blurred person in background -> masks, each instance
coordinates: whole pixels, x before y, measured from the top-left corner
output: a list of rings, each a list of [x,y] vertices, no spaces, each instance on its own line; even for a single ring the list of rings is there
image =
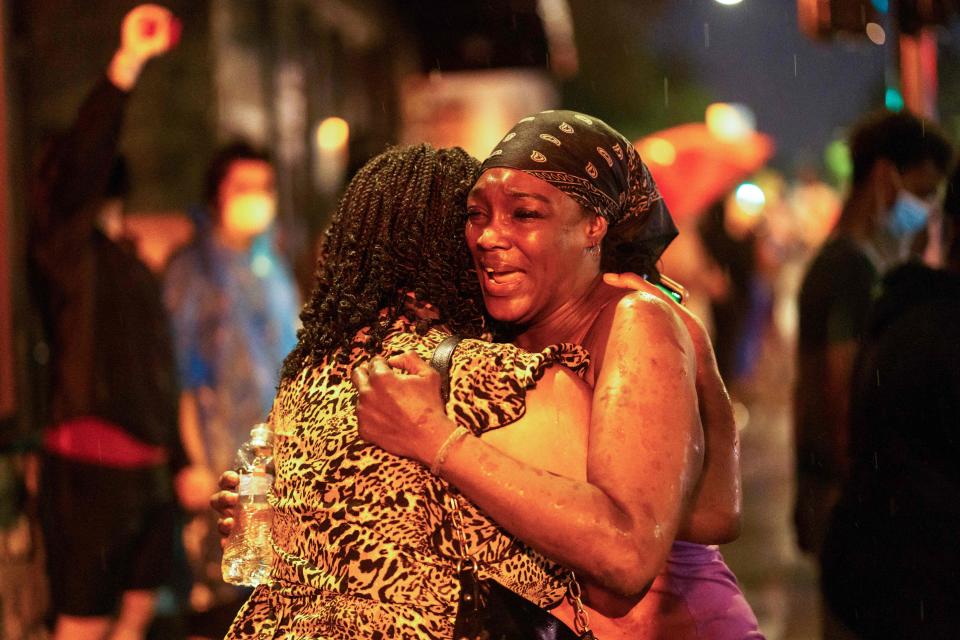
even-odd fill
[[[787,198],[789,206],[795,217],[793,235],[801,244],[801,248],[813,251],[819,249],[835,225],[841,211],[843,202],[837,190],[822,180],[818,172],[808,165],[804,164],[797,168],[794,183],[790,189]]]
[[[234,455],[254,424],[264,421],[271,407],[284,358],[295,345],[299,296],[289,268],[276,250],[273,233],[277,202],[273,169],[267,154],[241,141],[220,148],[209,163],[205,183],[205,209],[194,215],[195,238],[171,258],[164,277],[164,297],[173,322],[175,343],[181,383],[180,423],[184,443],[191,463],[204,470],[204,490],[196,492],[203,509],[185,528],[185,544],[194,574],[188,630],[195,637],[222,637],[249,591],[222,582],[219,539],[215,521],[204,508],[219,473],[234,466]]]
[[[677,223],[679,235],[666,249],[662,258],[662,271],[683,284],[688,294],[683,305],[700,319],[711,335],[715,336],[712,306],[714,300],[723,299],[728,293],[730,285],[728,276],[708,252],[697,228],[698,219],[680,218]]]
[[[960,501],[960,368],[960,172],[954,171],[943,210],[941,242],[932,242],[941,269],[933,269],[915,260],[892,271],[882,280],[879,297],[872,309],[854,371],[851,404],[851,473],[829,525],[822,555],[822,590],[830,613],[825,638],[954,638],[960,625],[960,594],[955,581],[960,572]]]
[[[157,5],[141,5],[128,13],[121,24],[121,42],[102,79],[87,96],[72,127],[47,147],[34,183],[29,236],[32,280],[51,344],[51,418],[43,434],[41,497],[56,639],[143,638],[154,614],[155,590],[167,581],[172,558],[176,509],[172,479],[175,472],[178,492],[187,499],[193,479],[179,436],[177,373],[170,330],[159,284],[123,237],[123,199],[129,187],[125,165],[116,156],[125,106],[145,64],[175,46],[180,25],[169,11]]]
[[[713,320],[714,342],[720,374],[728,384],[735,382],[749,374],[752,365],[746,354],[749,349],[746,343],[754,338],[747,333],[751,314],[755,308],[754,287],[757,270],[757,238],[753,229],[745,229],[739,233],[731,234],[727,198],[723,198],[710,207],[701,219],[697,229],[708,255],[726,276],[727,286],[722,296],[711,299],[711,316]]]
[[[849,404],[851,376],[855,355],[864,331],[874,289],[884,274],[908,259],[913,241],[924,228],[943,186],[953,157],[949,141],[935,125],[908,113],[883,112],[868,115],[858,123],[850,139],[853,173],[851,191],[844,204],[837,226],[811,263],[802,283],[799,301],[798,370],[794,402],[794,417],[797,490],[794,517],[799,548],[818,555],[830,514],[849,468]]]

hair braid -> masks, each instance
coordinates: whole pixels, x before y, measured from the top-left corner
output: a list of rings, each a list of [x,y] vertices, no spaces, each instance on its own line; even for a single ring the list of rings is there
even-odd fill
[[[302,328],[298,334],[298,344],[285,360],[282,375],[284,380],[294,377],[308,360],[318,361],[339,349],[346,350],[357,331],[370,327],[368,350],[377,351],[389,329],[404,308],[406,294],[413,292],[419,302],[430,302],[439,313],[440,321],[462,336],[479,336],[483,326],[483,302],[464,239],[465,196],[478,175],[478,162],[461,149],[435,149],[423,143],[415,146],[391,148],[370,160],[351,181],[324,236],[311,297],[301,313]]]

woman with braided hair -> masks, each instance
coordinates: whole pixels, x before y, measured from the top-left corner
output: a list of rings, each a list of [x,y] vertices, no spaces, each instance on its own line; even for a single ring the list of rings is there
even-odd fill
[[[464,242],[464,204],[479,164],[461,150],[417,146],[387,150],[367,163],[348,185],[325,239],[312,296],[302,313],[298,345],[287,357],[270,419],[275,434],[274,455],[276,478],[271,496],[275,558],[270,584],[257,587],[234,621],[228,638],[277,637],[347,640],[382,638],[437,640],[452,637],[459,592],[455,568],[458,548],[445,502],[447,484],[414,461],[393,455],[359,437],[351,375],[374,357],[389,358],[412,352],[428,358],[449,333],[478,338],[483,330],[482,297]],[[587,422],[589,390],[573,371],[586,365],[583,351],[569,345],[552,346],[532,354],[511,345],[468,339],[459,344],[450,404],[463,425],[482,425],[491,430],[514,423],[518,426],[563,401],[569,409],[556,423],[571,431],[568,421]],[[467,500],[461,510],[465,534],[488,576],[543,607],[555,604],[566,593],[566,572],[502,530]]]
[[[482,301],[468,255],[463,250],[462,218],[466,191],[476,176],[477,162],[460,149],[433,149],[426,144],[413,147],[388,150],[369,161],[349,184],[322,242],[311,300],[303,307],[297,345],[285,360],[281,379],[287,380],[297,375],[306,359],[319,359],[333,351],[342,361],[350,355],[344,352],[357,331],[369,326],[367,337],[371,349],[376,351],[398,316],[418,301],[427,301],[450,330],[470,337],[480,335],[483,321]],[[390,311],[380,318],[381,310]]]

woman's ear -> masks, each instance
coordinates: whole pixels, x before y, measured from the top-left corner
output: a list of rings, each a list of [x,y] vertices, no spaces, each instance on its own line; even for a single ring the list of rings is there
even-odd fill
[[[587,232],[588,246],[599,246],[606,235],[608,230],[608,223],[605,217],[591,212],[589,212],[587,217],[588,223]]]

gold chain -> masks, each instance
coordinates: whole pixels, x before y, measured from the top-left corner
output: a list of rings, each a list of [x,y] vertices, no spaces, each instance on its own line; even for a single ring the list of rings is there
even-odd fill
[[[583,637],[591,637],[590,632],[589,616],[583,604],[582,597],[582,589],[573,571],[570,571],[568,578],[568,584],[567,597],[574,609],[574,617],[575,631]]]
[[[451,515],[451,519],[458,549],[457,550],[458,560],[457,573],[463,568],[464,564],[469,563],[471,569],[476,576],[479,568],[476,561],[470,555],[465,533],[465,529],[463,523],[462,512],[455,496],[451,493],[450,497]]]

